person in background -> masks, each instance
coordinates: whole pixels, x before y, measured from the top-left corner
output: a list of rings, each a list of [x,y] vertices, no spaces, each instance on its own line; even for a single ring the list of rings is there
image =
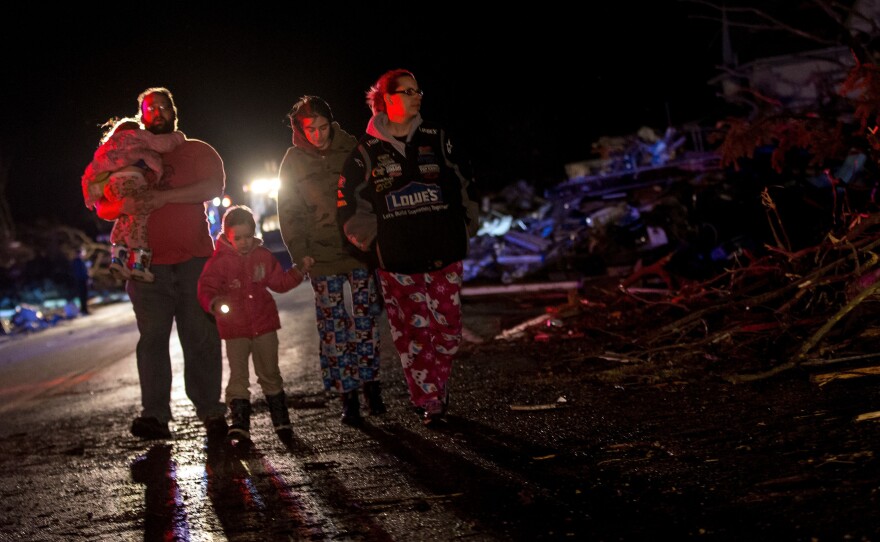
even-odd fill
[[[121,118],[112,123],[81,180],[84,199],[87,207],[93,210],[98,201],[104,197],[111,201],[134,195],[148,188],[150,183],[161,181],[164,168],[160,153],[172,151],[186,139],[180,131],[164,134],[154,134],[147,130],[142,130],[138,121],[130,118]],[[152,282],[154,278],[149,268],[152,255],[148,242],[147,225],[147,215],[129,215],[122,213],[114,223],[111,233],[111,258],[110,271],[116,278],[141,280]]]
[[[253,358],[254,373],[266,399],[274,429],[282,440],[289,439],[293,434],[279,363],[279,343],[277,331],[281,326],[277,305],[269,290],[281,293],[289,291],[302,283],[313,262],[312,258],[304,257],[302,268],[294,266],[285,272],[276,257],[255,237],[256,223],[251,209],[245,206],[232,206],[224,213],[221,234],[218,238],[214,252],[202,271],[198,285],[198,298],[203,309],[215,317],[220,336],[225,341],[229,372],[229,378],[225,392],[225,400],[230,410],[232,420],[228,433],[229,439],[249,440],[251,406],[249,386],[249,357]]]
[[[73,281],[73,295],[79,300],[80,312],[81,315],[90,315],[91,313],[88,305],[90,280],[89,267],[83,256],[84,249],[81,247],[73,249],[73,255],[71,261],[71,274]]]
[[[121,214],[136,215],[149,214],[147,230],[152,251],[152,283],[128,280],[125,286],[133,307],[140,335],[136,350],[142,410],[132,423],[131,434],[144,439],[170,439],[172,372],[170,349],[170,333],[175,323],[183,354],[185,392],[195,407],[197,418],[203,422],[210,444],[213,438],[225,438],[228,428],[225,420],[226,406],[221,400],[222,386],[222,345],[215,322],[200,306],[197,296],[198,279],[206,262],[214,250],[213,240],[209,234],[205,202],[222,194],[225,187],[225,173],[222,159],[213,147],[201,140],[188,138],[172,150],[162,154],[164,176],[143,192],[114,201],[102,196],[96,204],[97,215],[106,220],[116,220]],[[138,97],[139,112],[136,118],[152,134],[172,134],[178,127],[178,113],[171,91],[162,86],[145,89]]]
[[[423,93],[411,71],[396,68],[383,74],[365,95],[373,113],[364,135],[345,162],[338,186],[337,200],[338,219],[348,240],[362,251],[375,252],[378,260],[378,275],[394,343],[402,364],[412,404],[424,425],[431,425],[445,417],[449,401],[448,383],[454,359],[462,338],[462,329],[460,293],[462,282],[463,260],[467,253],[470,238],[479,228],[478,208],[468,161],[460,157],[458,150],[443,127],[422,120],[420,112]]]
[[[341,422],[354,426],[361,422],[359,388],[363,391],[370,414],[378,415],[387,411],[381,396],[380,371],[380,337],[375,314],[380,311],[375,276],[369,262],[369,255],[353,249],[345,240],[336,221],[336,186],[345,159],[357,143],[356,138],[344,131],[334,119],[330,106],[321,97],[304,95],[292,107],[288,115],[294,144],[287,150],[280,167],[279,176],[278,212],[282,236],[293,262],[310,255],[316,261],[309,278],[314,292],[319,348],[319,359],[323,384],[327,392],[340,394],[342,404]],[[351,309],[346,306],[345,290],[350,289]]]

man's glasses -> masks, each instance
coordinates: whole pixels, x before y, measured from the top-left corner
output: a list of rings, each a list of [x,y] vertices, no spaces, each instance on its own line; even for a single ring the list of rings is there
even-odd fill
[[[149,112],[154,113],[157,111],[163,112],[168,111],[172,111],[172,107],[170,106],[158,105],[150,105],[145,108],[145,110]]]
[[[391,94],[405,94],[408,96],[412,97],[416,95],[423,96],[424,92],[422,89],[417,89],[407,88],[409,89],[392,91]]]

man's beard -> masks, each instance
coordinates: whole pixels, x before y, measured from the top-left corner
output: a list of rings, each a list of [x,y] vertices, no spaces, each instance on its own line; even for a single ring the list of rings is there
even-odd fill
[[[147,130],[154,134],[164,134],[171,133],[175,130],[173,129],[174,124],[173,120],[169,121],[164,121],[160,124],[152,124],[146,127]]]

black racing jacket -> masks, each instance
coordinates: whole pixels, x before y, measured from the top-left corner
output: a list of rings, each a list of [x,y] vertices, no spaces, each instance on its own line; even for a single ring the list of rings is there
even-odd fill
[[[337,215],[345,237],[361,250],[368,251],[375,250],[380,268],[391,272],[412,273],[435,271],[466,257],[470,238],[480,225],[469,161],[457,157],[454,146],[443,129],[422,123],[405,145],[405,156],[397,151],[391,143],[370,135],[363,136],[344,165],[337,192]]]

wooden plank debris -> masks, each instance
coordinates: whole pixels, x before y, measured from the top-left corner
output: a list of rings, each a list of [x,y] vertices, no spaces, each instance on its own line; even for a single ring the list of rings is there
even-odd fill
[[[832,381],[862,377],[867,376],[875,376],[880,375],[880,366],[863,367],[849,369],[842,371],[838,371],[813,375],[810,378],[811,382],[822,386]]]

